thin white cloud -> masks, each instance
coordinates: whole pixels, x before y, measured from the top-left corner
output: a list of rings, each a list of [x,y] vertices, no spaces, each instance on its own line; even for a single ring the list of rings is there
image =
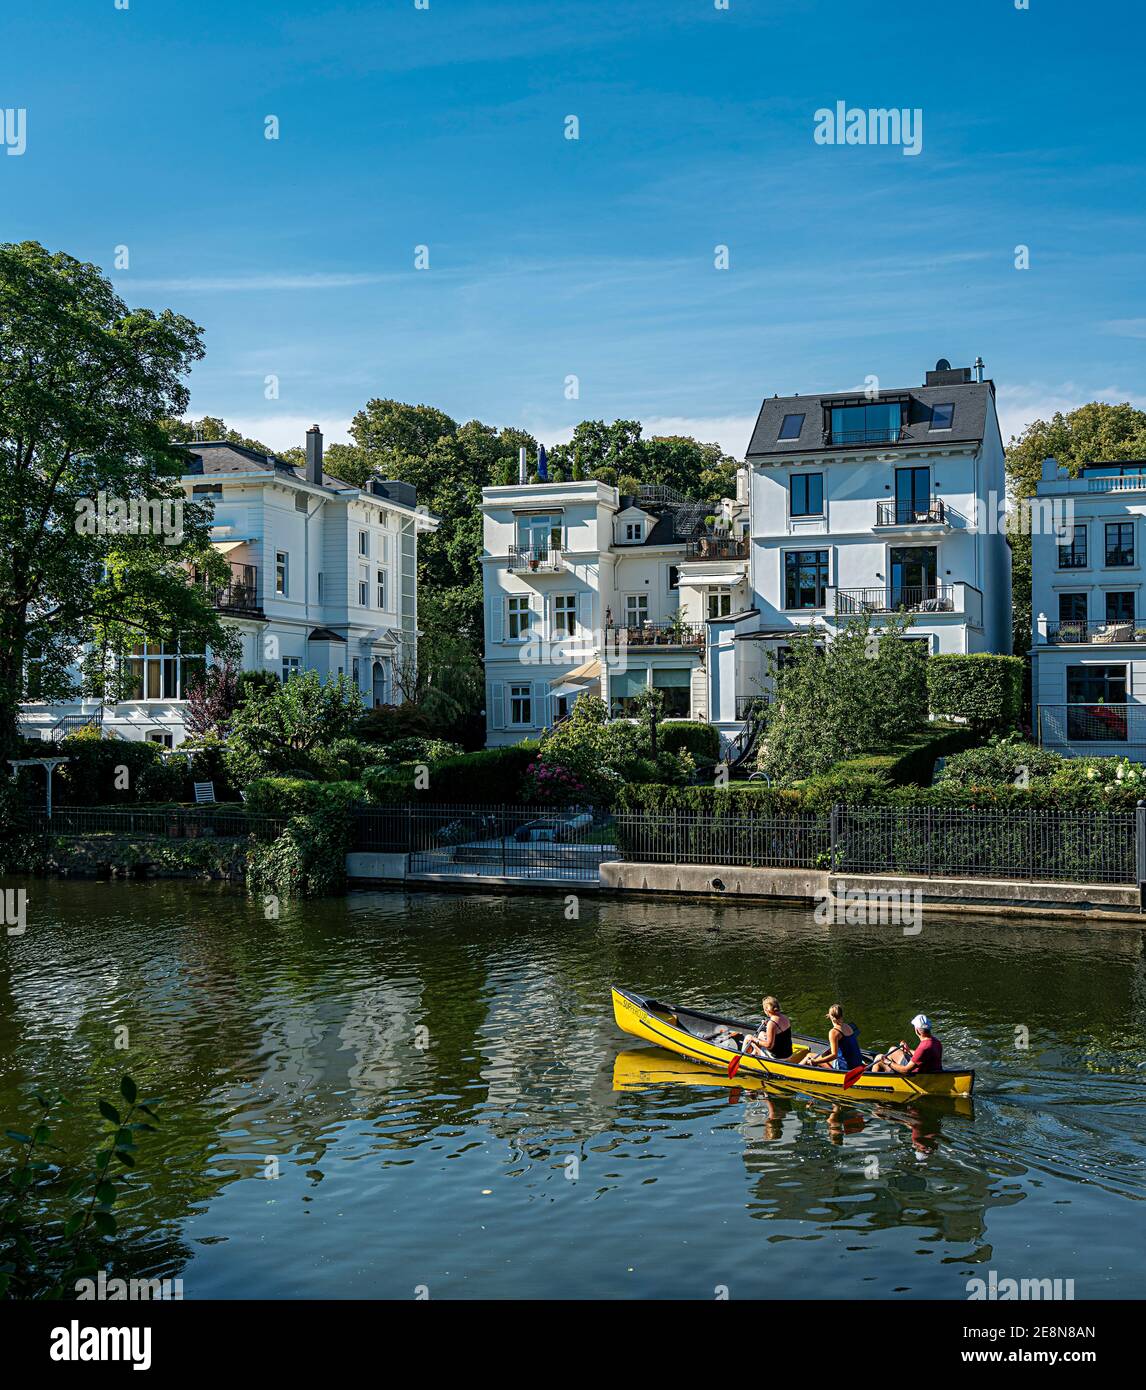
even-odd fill
[[[1085,404],[1095,401],[1114,403],[1128,402],[1140,408],[1146,408],[1146,396],[1114,386],[1087,388],[1071,381],[1051,386],[1041,382],[997,387],[997,404],[1002,434],[1005,444],[1014,435],[1021,435],[1027,426],[1037,420],[1050,420],[1056,412],[1068,413]]]
[[[1140,339],[1146,339],[1146,318],[1133,318],[1111,320],[1104,322],[1101,326],[1103,332],[1116,336]]]
[[[370,273],[339,273],[315,272],[300,274],[253,274],[225,276],[199,276],[180,278],[142,278],[126,275],[118,276],[118,288],[123,292],[134,290],[177,292],[244,292],[322,290],[355,287],[383,282],[387,276]]]

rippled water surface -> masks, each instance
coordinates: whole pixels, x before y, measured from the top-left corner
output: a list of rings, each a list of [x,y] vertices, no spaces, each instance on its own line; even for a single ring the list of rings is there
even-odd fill
[[[356,894],[339,901],[287,906],[277,921],[265,921],[260,904],[215,885],[28,883],[28,931],[0,942],[0,1129],[27,1118],[30,1089],[57,1087],[78,1102],[114,1090],[124,1069],[164,1099],[162,1131],[144,1141],[134,1198],[122,1217],[131,1272],[183,1277],[186,1297],[411,1297],[424,1285],[432,1297],[651,1296],[867,1296],[963,1297],[975,1275],[1074,1279],[1076,1297],[1146,1296],[1142,1264],[1146,998],[1142,937],[1137,931],[929,917],[920,936],[906,940],[897,928],[819,927],[801,910],[582,899],[574,922],[562,897]],[[778,993],[800,1029],[823,1035],[822,1011],[838,998],[861,1023],[867,1045],[898,1040],[920,1007],[939,1019],[949,1059],[979,1069],[974,1106],[917,1108],[768,1095],[698,1074],[616,1030],[608,990],[615,981],[718,1012],[757,1015],[762,991]],[[68,1146],[94,1132],[83,1111],[61,1128]]]

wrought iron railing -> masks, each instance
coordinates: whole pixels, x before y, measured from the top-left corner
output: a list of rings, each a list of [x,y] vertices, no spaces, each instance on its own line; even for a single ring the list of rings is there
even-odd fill
[[[1047,625],[1047,642],[1057,644],[1104,644],[1146,642],[1146,624],[1140,624],[1134,619],[1120,620],[1066,620]]]
[[[258,571],[256,566],[245,564],[231,564],[231,580],[221,585],[213,585],[208,580],[203,581],[208,592],[213,606],[222,611],[258,611],[260,607],[258,589]]]
[[[699,538],[688,543],[686,547],[686,559],[702,558],[707,559],[745,559],[748,555],[748,539],[742,538],[709,536]]]
[[[901,612],[955,612],[954,585],[930,584],[919,586],[894,586],[884,588],[836,589],[836,613],[841,614],[852,614]]]
[[[624,644],[633,647],[674,647],[704,649],[706,633],[704,624],[677,623],[644,623],[633,625],[610,625],[605,628],[606,644],[612,646],[615,654]]]
[[[946,510],[942,498],[932,497],[930,501],[921,505],[901,500],[877,502],[876,526],[880,527],[937,524],[946,524]]]
[[[824,444],[831,447],[848,445],[897,443],[902,436],[903,429],[902,425],[867,429],[834,431],[829,427],[824,430]]]
[[[507,568],[512,571],[549,572],[560,571],[563,567],[562,552],[560,548],[555,546],[512,546],[509,552]]]

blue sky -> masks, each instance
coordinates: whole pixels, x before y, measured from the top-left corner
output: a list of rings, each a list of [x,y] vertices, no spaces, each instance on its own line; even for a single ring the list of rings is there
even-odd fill
[[[420,11],[413,0],[128,0],[57,0],[50,6],[7,6],[0,27],[5,56],[0,106],[27,110],[26,153],[0,157],[0,237],[37,240],[112,269],[116,245],[129,247],[130,269],[113,275],[127,302],[182,311],[204,327],[207,356],[191,376],[193,412],[215,414],[279,447],[298,442],[311,420],[339,439],[354,411],[372,395],[433,403],[460,420],[523,425],[555,443],[581,418],[639,417],[651,431],[696,433],[742,455],[762,395],[850,388],[872,373],[887,387],[917,383],[940,355],[962,366],[981,354],[998,387],[1004,428],[1095,398],[1146,403],[1141,55],[1146,26],[1138,0],[1082,7],[1065,0],[965,0],[957,5],[889,0],[667,0],[432,0]],[[915,158],[894,147],[814,144],[814,111],[836,105],[922,109],[923,151]],[[1030,246],[1030,270],[1014,269],[1017,245]],[[429,246],[429,270],[414,270],[415,246]],[[264,399],[266,375],[280,378],[279,400]],[[564,139],[566,116],[579,117],[580,140]],[[266,116],[279,117],[280,139],[264,139]],[[579,377],[580,399],[566,400],[566,376]],[[713,268],[719,245],[728,246],[729,269]]]

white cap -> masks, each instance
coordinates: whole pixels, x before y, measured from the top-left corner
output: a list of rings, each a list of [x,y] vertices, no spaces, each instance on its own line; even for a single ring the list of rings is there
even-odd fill
[[[913,1028],[930,1031],[932,1027],[930,1019],[924,1014],[919,1013],[910,1021]]]

